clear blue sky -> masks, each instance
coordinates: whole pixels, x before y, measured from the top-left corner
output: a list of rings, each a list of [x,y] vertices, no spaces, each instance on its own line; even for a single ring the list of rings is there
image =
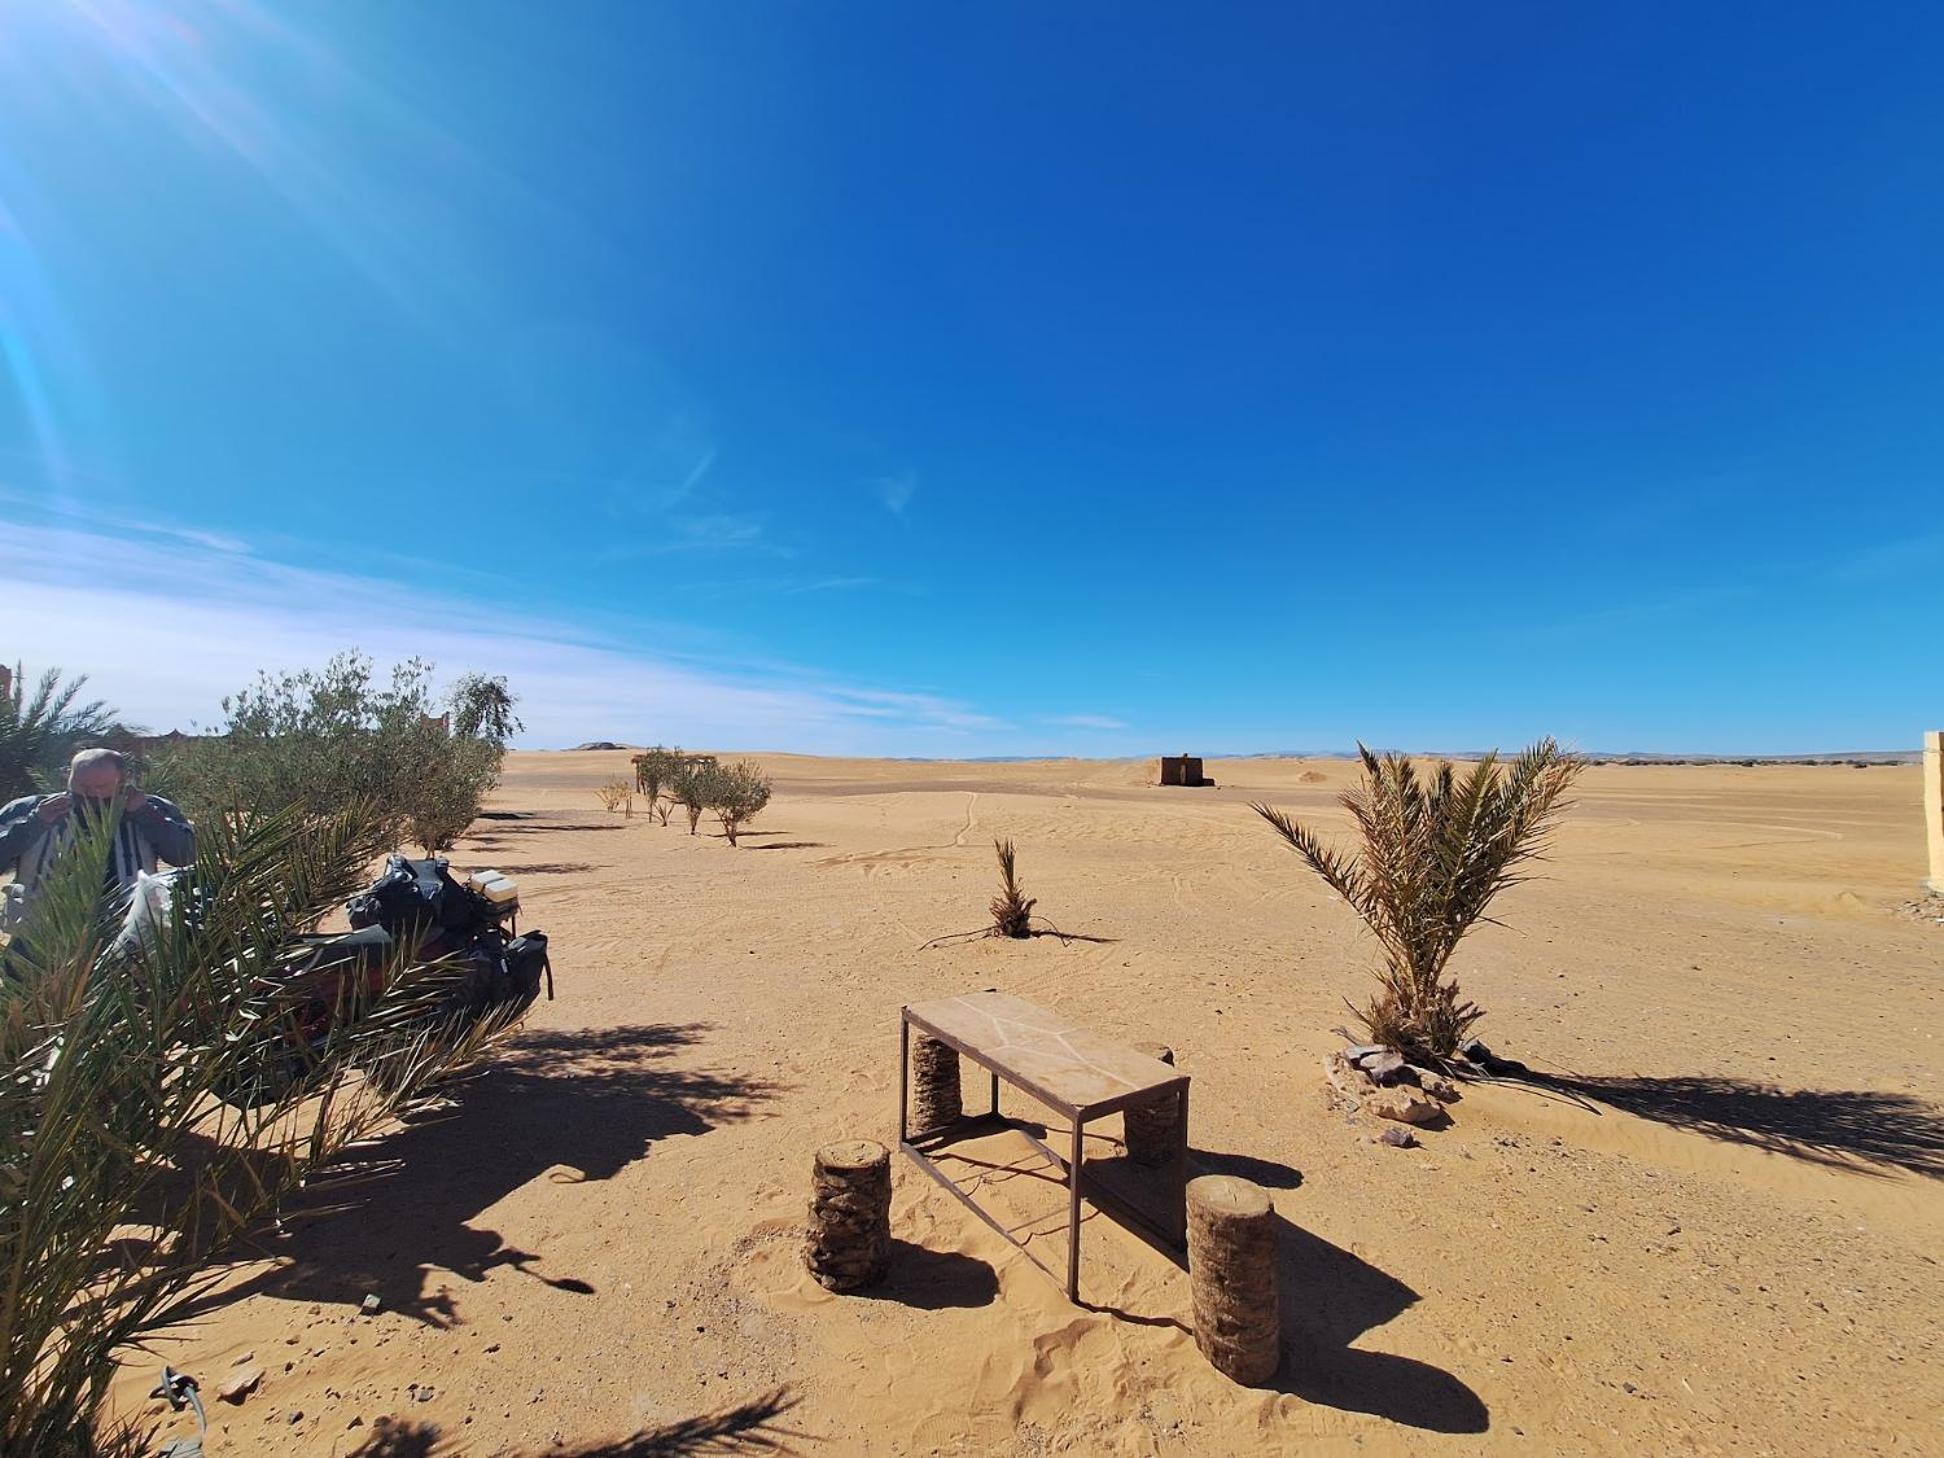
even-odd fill
[[[920,754],[1505,745],[1548,731],[1590,748],[1725,751],[1909,746],[1944,713],[1938,640],[1944,572],[1944,11],[1932,5],[1292,5],[663,3],[263,4],[256,0],[0,0],[0,657],[62,662],[151,724],[202,719],[251,666],[314,660],[335,643],[514,672],[537,745],[600,737]]]

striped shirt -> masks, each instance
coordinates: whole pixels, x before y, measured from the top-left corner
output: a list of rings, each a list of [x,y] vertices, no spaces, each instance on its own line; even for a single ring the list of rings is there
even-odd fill
[[[186,865],[194,861],[194,827],[171,801],[149,795],[143,805],[120,816],[104,875],[104,889],[112,892],[132,886],[140,872],[154,872],[159,864]],[[38,812],[48,797],[26,796],[0,807],[0,871],[14,870],[16,885],[28,896],[51,864],[74,841],[77,827],[91,812],[78,800],[68,814],[51,823],[41,819]]]

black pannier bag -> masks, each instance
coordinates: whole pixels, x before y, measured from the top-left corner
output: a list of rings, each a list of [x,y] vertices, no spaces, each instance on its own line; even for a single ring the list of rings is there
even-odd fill
[[[396,854],[388,857],[384,871],[367,890],[351,898],[346,906],[352,928],[379,926],[423,957],[432,958],[456,952],[487,933],[498,933],[498,911],[486,898],[452,880],[444,858],[414,860]]]

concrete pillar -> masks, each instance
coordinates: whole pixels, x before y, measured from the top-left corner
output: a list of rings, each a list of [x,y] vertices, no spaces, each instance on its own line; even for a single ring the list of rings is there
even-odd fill
[[[1924,809],[1928,846],[1928,889],[1934,895],[1944,895],[1944,731],[1928,731],[1924,738]]]
[[[885,1275],[889,1257],[891,1180],[888,1149],[869,1140],[849,1140],[825,1146],[816,1151],[808,1235],[804,1251],[805,1263],[820,1284],[835,1292],[853,1291],[875,1283]]]

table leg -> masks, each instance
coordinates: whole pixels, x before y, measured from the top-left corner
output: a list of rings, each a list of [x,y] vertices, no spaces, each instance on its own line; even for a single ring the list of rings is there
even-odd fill
[[[1000,1079],[994,1072],[991,1076],[991,1089],[990,1112],[995,1117],[1000,1113]]]
[[[899,1101],[898,1138],[901,1145],[908,1140],[908,1100],[909,1078],[908,1074],[910,1025],[901,1014],[900,1024]]]
[[[1176,1177],[1178,1200],[1173,1209],[1176,1240],[1185,1248],[1187,1236],[1186,1189],[1188,1178],[1189,1118],[1189,1093],[1187,1084],[1183,1084],[1178,1095],[1177,1111],[1178,1121],[1178,1134],[1176,1154]]]
[[[1079,1302],[1078,1292],[1080,1260],[1081,1194],[1081,1170],[1083,1155],[1083,1124],[1076,1114],[1072,1127],[1071,1159],[1069,1169],[1070,1202],[1069,1219],[1069,1251],[1067,1287],[1070,1301]]]

